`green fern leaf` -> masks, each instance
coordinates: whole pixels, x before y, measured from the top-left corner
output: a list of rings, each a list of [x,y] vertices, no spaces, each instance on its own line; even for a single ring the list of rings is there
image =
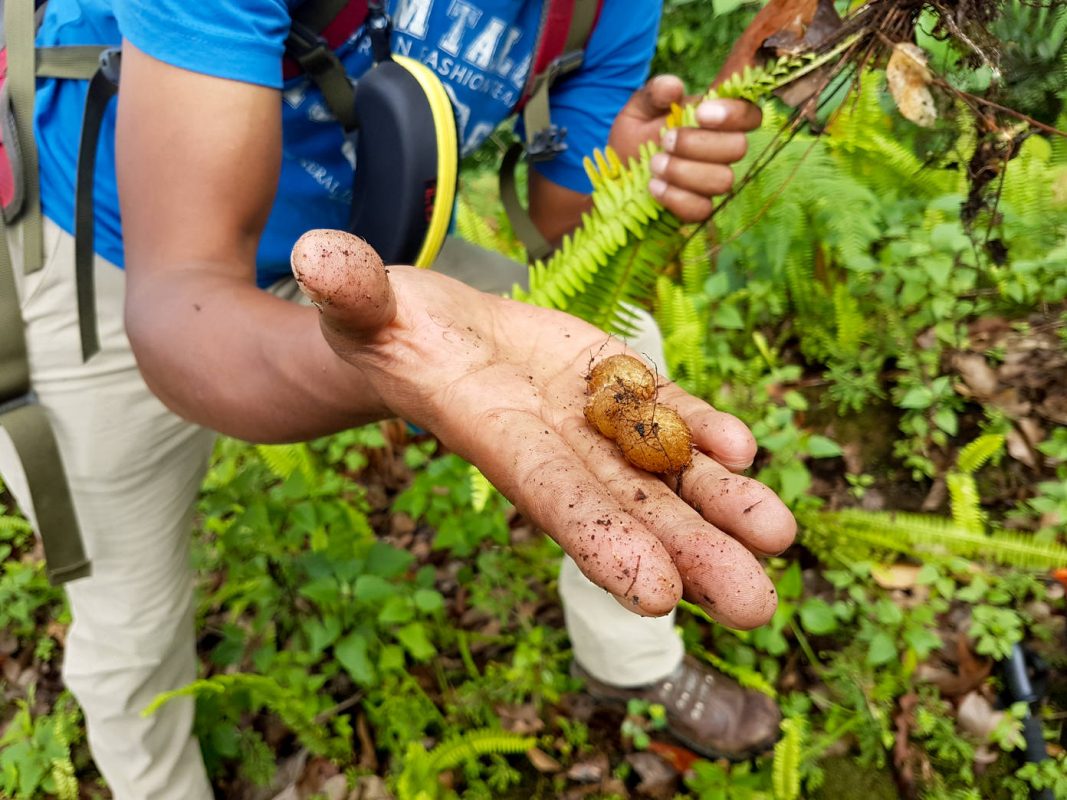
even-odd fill
[[[992,458],[1000,453],[1004,445],[1005,437],[1000,434],[983,434],[960,450],[957,460],[957,469],[964,474],[970,475],[974,473]]]
[[[193,697],[229,694],[242,692],[247,695],[249,704],[255,709],[265,707],[277,715],[293,732],[301,743],[312,753],[330,758],[341,759],[348,755],[348,745],[342,738],[332,736],[326,727],[315,721],[315,714],[317,710],[317,697],[302,697],[293,688],[283,686],[273,677],[247,673],[218,674],[206,679],[199,679],[178,689],[164,692],[156,696],[142,712],[142,716],[149,716],[166,703],[180,697]]]
[[[852,355],[859,351],[860,345],[868,328],[868,324],[861,311],[857,302],[850,292],[847,284],[839,283],[834,287],[833,302],[835,313],[836,341],[838,352],[847,355]]]
[[[652,295],[658,273],[682,251],[687,238],[680,220],[661,207],[648,192],[651,159],[659,147],[649,141],[642,146],[639,157],[624,166],[612,150],[597,151],[584,161],[593,189],[593,210],[583,217],[582,225],[564,240],[562,247],[547,261],[534,264],[530,270],[529,291],[517,293],[517,298],[534,304],[560,309],[580,317],[610,332],[625,335],[633,333],[634,321],[631,308]],[[851,39],[818,58],[787,56],[765,68],[749,68],[708,93],[707,97],[741,97],[754,100],[836,58],[849,45]],[[695,103],[675,110],[670,126],[695,125]]]
[[[980,507],[980,499],[976,481],[970,473],[951,472],[946,477],[946,484],[949,492],[951,513],[953,521],[961,528],[977,532],[984,531],[984,516]]]
[[[801,753],[807,734],[806,722],[798,718],[788,718],[781,721],[782,738],[775,744],[772,768],[772,786],[775,800],[797,800],[800,796],[800,773]]]
[[[497,491],[490,481],[486,478],[482,472],[472,465],[469,467],[469,482],[471,494],[471,503],[474,510],[480,512],[485,509],[489,501]]]
[[[1038,539],[1032,535],[1006,531],[995,531],[988,534],[961,526],[947,518],[898,512],[868,512],[855,509],[802,514],[800,519],[804,534],[804,543],[828,560],[851,550],[854,554],[857,548],[869,554],[898,552],[920,560],[926,557],[962,556],[981,562],[1029,570],[1048,570],[1067,566],[1067,546]]]
[[[298,472],[310,481],[314,480],[316,474],[310,450],[306,444],[300,443],[277,445],[256,445],[254,450],[273,475],[280,480],[287,480],[294,474]]]
[[[501,730],[488,728],[468,732],[460,736],[437,745],[429,754],[430,768],[437,773],[453,768],[467,762],[486,755],[499,755],[525,753],[536,744],[536,737],[525,736]]]
[[[479,214],[474,209],[464,197],[460,196],[457,200],[455,210],[455,219],[457,232],[461,238],[472,244],[487,250],[503,252],[504,250],[498,236],[485,219]]]

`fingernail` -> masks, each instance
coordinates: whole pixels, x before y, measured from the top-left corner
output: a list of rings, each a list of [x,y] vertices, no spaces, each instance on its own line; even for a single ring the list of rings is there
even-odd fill
[[[676,129],[669,129],[663,133],[661,140],[661,144],[664,151],[671,154],[676,146],[678,133]]]
[[[667,183],[659,178],[654,178],[649,181],[648,187],[651,194],[657,198],[662,197],[667,188]]]
[[[696,110],[696,116],[699,123],[706,124],[720,124],[725,121],[727,114],[727,109],[723,104],[713,101],[707,101],[699,104]]]
[[[650,166],[651,172],[655,175],[663,175],[667,167],[670,157],[664,153],[655,153],[650,160]]]

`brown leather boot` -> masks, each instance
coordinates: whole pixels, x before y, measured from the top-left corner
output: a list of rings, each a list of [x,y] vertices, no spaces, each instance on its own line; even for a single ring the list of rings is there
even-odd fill
[[[618,687],[596,680],[575,662],[572,667],[573,674],[585,682],[586,691],[595,699],[623,703],[633,698],[661,704],[665,710],[669,732],[694,751],[709,758],[724,758],[735,761],[745,760],[771,748],[779,736],[780,712],[774,700],[761,692],[742,688],[735,680],[687,655],[675,671],[657,683],[639,687]]]

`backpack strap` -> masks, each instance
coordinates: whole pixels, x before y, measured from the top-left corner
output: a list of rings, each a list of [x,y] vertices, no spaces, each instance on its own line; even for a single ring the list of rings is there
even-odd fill
[[[11,439],[25,474],[37,527],[44,547],[48,579],[55,585],[91,574],[52,425],[31,387],[24,328],[7,237],[7,218],[0,215],[0,424]],[[3,95],[10,99],[11,125],[4,127],[4,144],[10,158],[19,158],[22,167],[15,191],[23,193],[11,214],[15,218],[21,210],[24,259],[22,268],[28,275],[43,266],[43,224],[40,206],[37,153],[34,132],[35,84],[37,74],[50,77],[86,77],[95,70],[101,47],[62,47],[37,51],[34,45],[38,20],[32,2],[8,0],[4,8],[5,39],[18,44],[6,51],[7,71]]]
[[[89,81],[83,114],[76,171],[74,235],[75,243],[75,272],[80,336],[83,361],[87,360],[99,350],[99,340],[96,321],[95,291],[95,215],[94,206],[95,166],[102,124],[109,102],[117,93],[121,62],[121,49],[113,46],[99,53],[96,67]]]
[[[23,201],[25,205],[23,228],[24,271],[27,275],[43,267],[43,239],[40,206],[37,151],[34,135],[35,81],[35,47],[31,45],[35,41],[37,28],[34,4],[25,0],[10,0],[4,4],[4,35],[7,41],[16,43],[16,47],[8,48],[6,85],[14,113],[15,127],[20,148],[23,170]]]
[[[533,222],[518,196],[515,174],[516,165],[524,154],[530,162],[550,160],[566,149],[566,130],[552,123],[549,102],[551,86],[562,77],[580,68],[584,60],[584,49],[598,18],[603,0],[545,0],[532,69],[518,107],[523,118],[525,137],[522,143],[513,144],[504,156],[500,173],[500,190],[502,203],[516,234],[525,245],[530,258],[537,259],[547,256],[553,248]]]
[[[38,529],[44,547],[48,579],[55,585],[91,574],[91,567],[85,553],[66,478],[50,422],[30,386],[30,375],[23,324],[6,235],[6,222],[0,217],[0,424],[9,436],[24,470]]]
[[[286,55],[298,65],[319,88],[328,107],[346,131],[355,129],[357,122],[354,108],[355,90],[343,65],[333,49],[340,42],[331,40],[348,35],[367,19],[369,3],[365,0],[307,0],[292,16],[289,35],[285,43]]]

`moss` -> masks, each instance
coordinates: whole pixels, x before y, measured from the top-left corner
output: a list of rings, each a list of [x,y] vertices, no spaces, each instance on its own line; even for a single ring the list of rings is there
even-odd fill
[[[833,757],[820,762],[825,774],[823,785],[811,795],[810,800],[841,800],[845,798],[863,798],[863,800],[899,800],[900,796],[891,775],[887,770],[858,765],[854,759],[847,757]]]

